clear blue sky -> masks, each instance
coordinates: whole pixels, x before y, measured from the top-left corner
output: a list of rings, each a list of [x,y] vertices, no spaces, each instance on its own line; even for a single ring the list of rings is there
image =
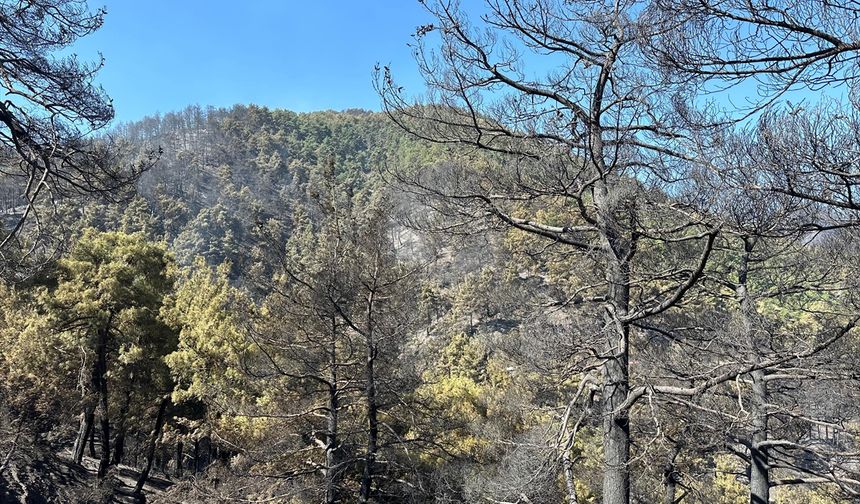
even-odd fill
[[[118,121],[136,120],[146,115],[177,110],[191,104],[227,106],[237,103],[251,103],[300,111],[355,108],[379,109],[379,100],[372,87],[372,69],[376,62],[393,64],[398,80],[420,92],[420,82],[408,46],[415,27],[432,20],[416,0],[233,0],[89,0],[91,9],[104,5],[108,11],[104,26],[96,33],[78,41],[72,49],[83,59],[93,59],[99,50],[107,60],[98,80],[114,100]]]
[[[92,9],[104,5],[108,12],[102,29],[78,41],[72,48],[84,60],[94,60],[100,50],[106,60],[97,80],[114,100],[117,121],[133,121],[152,114],[175,111],[193,104],[221,106],[252,103],[297,111],[356,108],[379,109],[379,99],[372,87],[372,69],[376,63],[392,64],[397,81],[413,95],[424,90],[408,45],[417,26],[434,21],[415,0],[88,0]],[[744,102],[744,89],[735,89],[722,98]],[[798,99],[809,98],[810,92],[799,92]],[[465,0],[471,11],[477,13],[473,2]]]

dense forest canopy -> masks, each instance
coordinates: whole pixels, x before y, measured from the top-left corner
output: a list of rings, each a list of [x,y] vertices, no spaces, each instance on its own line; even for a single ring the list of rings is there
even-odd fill
[[[696,0],[615,1],[485,0],[481,17],[450,0],[421,1],[435,22],[417,28],[413,48],[428,92],[413,96],[384,65],[373,74],[383,109],[298,113],[257,105],[199,106],[110,127],[111,101],[92,81],[98,68],[56,54],[101,25],[104,14],[74,0],[0,1],[0,58],[8,100],[0,105],[0,274],[0,502],[374,502],[835,504],[860,500],[858,359],[860,311],[858,120],[856,60],[860,46],[860,8],[851,3]]]

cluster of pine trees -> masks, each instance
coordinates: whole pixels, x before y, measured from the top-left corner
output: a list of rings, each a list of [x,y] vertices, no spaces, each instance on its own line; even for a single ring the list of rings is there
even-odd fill
[[[723,0],[616,2],[487,0],[483,19],[469,17],[452,1],[425,2],[435,21],[416,30],[416,60],[430,91],[426,100],[412,100],[387,68],[378,68],[376,84],[385,110],[305,113],[246,106],[223,109],[195,107],[117,127],[103,139],[75,132],[81,121],[98,130],[113,115],[105,96],[91,84],[92,70],[44,55],[99,27],[102,13],[90,14],[76,2],[40,0],[25,8],[0,4],[1,33],[37,33],[46,40],[3,64],[29,109],[0,103],[2,239],[0,254],[0,501],[38,492],[49,501],[109,502],[123,492],[155,502],[289,502],[693,503],[852,502],[860,497],[858,365],[860,315],[858,245],[860,119],[854,98],[860,9],[851,4]],[[754,88],[742,104],[732,94]]]

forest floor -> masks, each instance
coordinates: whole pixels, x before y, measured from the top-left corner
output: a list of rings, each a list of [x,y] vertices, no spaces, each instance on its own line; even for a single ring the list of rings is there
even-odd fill
[[[63,503],[118,503],[137,504],[164,493],[174,482],[160,477],[150,476],[143,490],[143,498],[133,495],[134,486],[140,473],[134,468],[124,465],[113,466],[104,482],[98,483],[96,476],[98,460],[85,456],[82,465],[73,464],[69,449],[56,454],[31,446],[19,446],[5,470],[0,476],[0,503],[40,504]]]
[[[113,502],[122,503],[135,503],[146,502],[147,498],[161,494],[174,483],[170,480],[154,476],[151,472],[143,488],[143,499],[135,496],[133,491],[140,474],[138,469],[122,464],[111,467],[108,477],[112,478]],[[85,456],[82,463],[92,481],[96,481],[98,459]],[[72,464],[70,451],[61,455],[68,464]]]

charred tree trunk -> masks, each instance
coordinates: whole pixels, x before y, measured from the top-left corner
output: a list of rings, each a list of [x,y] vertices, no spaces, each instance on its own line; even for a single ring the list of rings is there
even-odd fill
[[[325,455],[326,461],[325,488],[325,501],[327,504],[336,503],[338,500],[337,477],[339,461],[337,456],[338,448],[338,419],[337,408],[339,407],[336,387],[330,385],[329,390],[329,411],[327,417],[327,425]]]
[[[195,439],[194,442],[193,454],[194,472],[195,476],[198,472],[200,467],[200,456],[199,443],[199,439]]]
[[[97,429],[95,427],[95,417],[93,420],[93,428],[91,428],[88,442],[89,450],[89,454],[91,458],[96,458],[97,454],[95,446]]]
[[[667,479],[664,481],[665,489],[664,504],[676,504],[676,494],[677,482],[673,475],[667,475]]]
[[[116,429],[116,434],[114,442],[114,450],[111,462],[112,465],[116,465],[121,463],[124,457],[126,430],[126,419],[130,406],[130,401],[131,395],[130,390],[127,390],[125,396],[122,408],[121,409]]]
[[[340,470],[338,430],[339,401],[337,355],[337,333],[336,320],[331,318],[331,338],[328,357],[330,369],[329,376],[329,392],[327,418],[327,427],[325,445],[326,470],[324,479],[325,493],[325,504],[332,504],[339,501],[338,476]]]
[[[378,445],[378,406],[374,367],[377,354],[377,348],[374,339],[373,313],[374,305],[374,293],[372,290],[368,297],[366,345],[365,382],[365,392],[367,423],[367,442],[364,469],[361,481],[359,495],[359,502],[364,503],[369,501],[371,496]]]
[[[616,204],[606,182],[595,186],[594,195],[606,255],[605,276],[608,302],[604,307],[603,316],[606,328],[606,360],[603,366],[603,384],[602,397],[604,466],[603,485],[603,504],[628,504],[630,497],[630,476],[629,472],[630,446],[629,410],[625,405],[629,392],[629,339],[630,325],[625,320],[630,308],[630,261],[633,255],[632,240],[626,237],[615,216]],[[603,143],[597,134],[597,153]]]
[[[672,450],[667,458],[667,461],[663,471],[663,479],[665,492],[664,497],[664,504],[676,504],[677,500],[677,487],[679,480],[679,476],[676,468],[675,461],[680,451],[680,447],[676,445]]]
[[[114,451],[113,456],[111,462],[112,465],[116,465],[121,464],[124,457],[125,447],[125,431],[120,431],[116,436],[114,442]]]
[[[183,477],[183,450],[184,446],[182,440],[176,442],[175,461],[175,469],[174,473],[176,477]]]
[[[753,412],[752,425],[753,429],[750,446],[750,504],[768,504],[770,488],[769,457],[767,448],[761,445],[768,440],[768,415],[767,408],[768,400],[767,385],[764,372],[760,370],[752,373],[752,408]]]
[[[78,436],[76,439],[73,449],[73,459],[75,463],[80,464],[82,460],[86,446],[90,440],[94,421],[94,408],[92,405],[88,405],[81,414],[81,418]]]
[[[761,445],[768,439],[768,414],[767,410],[768,398],[767,386],[764,369],[751,372],[752,384],[752,417],[751,422],[752,430],[749,448],[750,460],[750,504],[768,504],[770,491],[769,459],[766,447]],[[743,328],[754,359],[758,361],[762,358],[757,353],[758,349],[767,347],[767,342],[763,341],[756,325],[757,313],[754,300],[750,296],[747,283],[752,254],[756,244],[755,238],[743,237],[744,250],[740,259],[736,295],[739,303]]]
[[[98,477],[102,478],[106,475],[110,460],[110,433],[109,410],[107,376],[107,351],[108,329],[110,322],[108,322],[107,326],[99,331],[99,339],[96,350],[97,356],[93,376],[93,384],[98,392],[98,404],[100,424],[101,457],[98,468]]]
[[[146,456],[145,466],[138,479],[134,491],[135,494],[140,494],[152,468],[156,451],[158,439],[161,433],[164,421],[166,410],[169,402],[169,398],[165,396],[160,403],[154,426],[148,441]]]
[[[630,481],[629,470],[630,446],[629,411],[621,408],[627,398],[629,389],[628,376],[628,358],[625,350],[616,352],[609,358],[604,366],[605,378],[603,408],[604,460],[603,495],[605,504],[627,504],[629,500]],[[625,326],[616,335],[617,339],[614,343],[616,347],[626,349],[629,335],[629,328]]]
[[[378,447],[378,410],[374,375],[374,369],[375,349],[371,349],[372,356],[368,358],[366,373],[367,385],[366,383],[367,416],[368,428],[364,470],[361,481],[359,498],[360,502],[365,503],[369,501],[371,493],[374,475],[375,463]]]
[[[161,455],[158,460],[161,462],[158,465],[160,471],[164,476],[168,476],[168,469],[169,463],[172,457],[171,456],[169,448],[164,442],[161,446]]]

